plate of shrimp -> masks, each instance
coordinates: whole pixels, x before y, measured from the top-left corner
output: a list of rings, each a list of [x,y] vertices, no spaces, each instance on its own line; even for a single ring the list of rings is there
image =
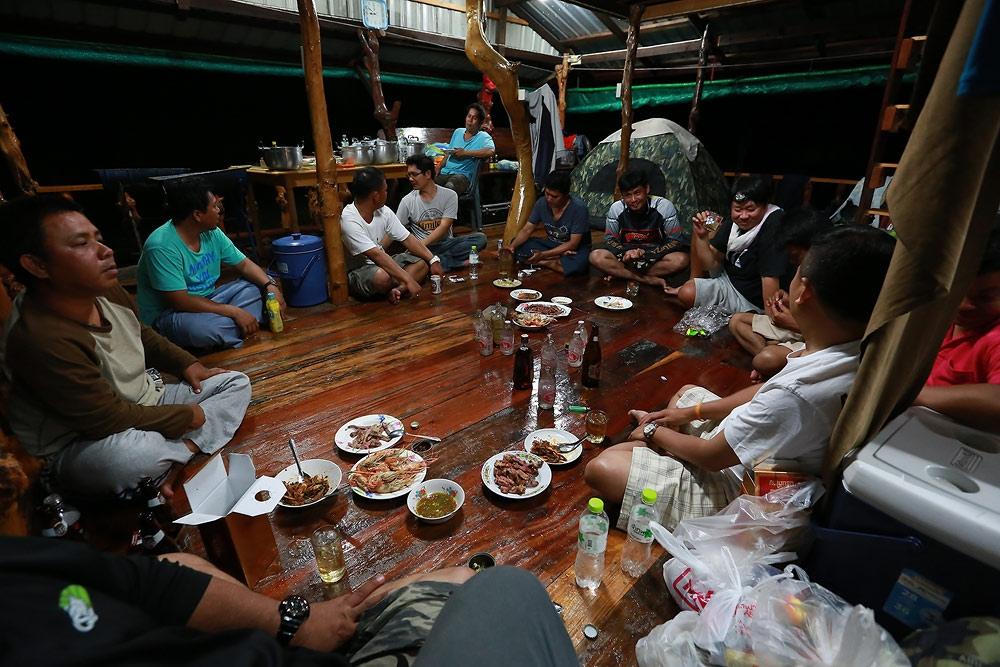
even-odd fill
[[[390,448],[372,453],[358,461],[347,475],[348,482],[353,492],[363,497],[377,500],[394,498],[406,495],[411,489],[425,479],[427,470],[427,463],[419,454],[406,449]]]

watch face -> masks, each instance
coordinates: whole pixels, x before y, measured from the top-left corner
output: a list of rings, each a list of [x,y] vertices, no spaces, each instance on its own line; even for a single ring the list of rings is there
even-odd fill
[[[286,619],[293,621],[304,622],[309,615],[310,610],[308,602],[300,596],[290,596],[282,601],[279,606],[280,613],[283,621]]]

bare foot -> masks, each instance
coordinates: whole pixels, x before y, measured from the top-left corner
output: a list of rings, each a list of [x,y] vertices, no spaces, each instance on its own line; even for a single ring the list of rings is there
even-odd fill
[[[392,288],[389,292],[387,297],[388,301],[392,304],[397,304],[400,300],[402,296],[402,291],[398,288]]]
[[[666,295],[675,297],[678,295],[680,288],[671,287],[664,282],[663,290]]]
[[[756,369],[751,372],[750,377],[751,382],[755,383],[759,383],[763,381],[763,378],[759,372]]]
[[[666,281],[662,278],[654,276],[647,276],[641,281],[645,284],[650,285],[657,287],[661,289],[666,289],[667,285]]]

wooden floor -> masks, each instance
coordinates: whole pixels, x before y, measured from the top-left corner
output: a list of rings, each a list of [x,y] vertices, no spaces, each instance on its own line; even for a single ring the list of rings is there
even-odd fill
[[[583,415],[566,412],[568,404],[583,403],[610,413],[609,442],[615,442],[629,430],[628,409],[660,407],[684,383],[697,383],[723,395],[749,383],[749,359],[725,332],[708,341],[686,339],[671,330],[683,310],[652,288],[643,287],[632,310],[615,313],[599,309],[592,299],[603,294],[623,295],[624,282],[609,283],[596,276],[566,279],[543,270],[527,278],[526,285],[548,296],[571,296],[573,313],[549,328],[561,348],[580,319],[600,324],[604,364],[600,390],[581,388],[578,369],[559,368],[555,411],[540,411],[532,391],[512,391],[513,356],[479,356],[472,334],[472,313],[509,295],[491,284],[497,273],[496,259],[490,258],[477,282],[444,283],[444,294],[432,296],[428,288],[415,299],[396,305],[373,303],[290,311],[284,334],[261,333],[242,348],[208,356],[204,363],[243,371],[253,379],[253,398],[245,421],[226,451],[252,454],[259,474],[274,474],[291,463],[286,440],[294,436],[303,457],[333,460],[346,472],[360,457],[343,454],[332,444],[335,431],[352,417],[377,412],[420,423],[419,432],[444,438],[430,453],[429,478],[445,477],[458,481],[466,491],[466,502],[456,519],[437,527],[417,522],[407,511],[404,498],[387,501],[364,500],[342,488],[324,503],[297,511],[278,508],[270,517],[280,556],[256,590],[276,598],[295,592],[315,601],[327,594],[318,578],[308,537],[319,524],[337,524],[349,538],[345,545],[349,584],[353,587],[382,572],[389,578],[443,566],[464,564],[474,552],[491,552],[499,563],[523,567],[537,575],[564,609],[564,619],[584,665],[633,664],[635,641],[675,613],[659,572],[662,559],[637,581],[624,576],[617,565],[624,534],[612,530],[604,583],[595,596],[583,593],[573,582],[577,520],[591,494],[583,478],[584,465],[600,451],[589,445],[575,464],[554,469],[552,486],[538,497],[517,502],[494,496],[483,487],[479,472],[484,461],[500,451],[519,448],[532,429],[554,426],[583,434]],[[583,637],[582,628],[587,622],[598,626],[601,635],[592,642]],[[531,333],[536,363],[544,334]]]

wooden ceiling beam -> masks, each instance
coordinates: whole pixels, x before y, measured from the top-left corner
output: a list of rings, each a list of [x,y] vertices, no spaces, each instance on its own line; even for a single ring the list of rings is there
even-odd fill
[[[676,17],[713,10],[764,4],[776,0],[669,0],[671,1],[652,4],[647,5],[644,15],[644,20],[648,21],[658,18]]]

